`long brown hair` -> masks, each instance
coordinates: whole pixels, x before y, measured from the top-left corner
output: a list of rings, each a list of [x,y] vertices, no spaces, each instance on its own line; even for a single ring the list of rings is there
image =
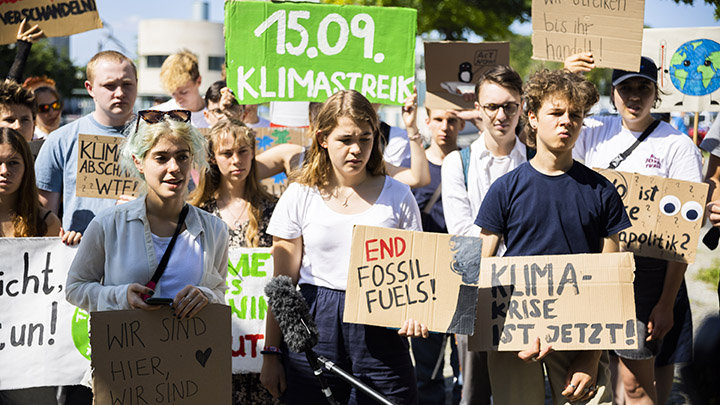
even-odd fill
[[[312,143],[308,151],[304,166],[295,180],[301,184],[316,187],[328,186],[333,168],[327,149],[322,147],[321,143],[337,126],[339,118],[346,117],[351,119],[357,124],[366,123],[370,125],[373,133],[373,146],[369,160],[366,166],[368,173],[374,176],[385,174],[385,165],[383,160],[382,147],[377,114],[369,101],[360,93],[354,90],[341,90],[334,94],[324,102],[317,115],[310,125],[309,135],[312,139]]]
[[[259,182],[254,154],[255,148],[255,132],[240,121],[232,119],[224,119],[214,125],[208,134],[209,168],[200,179],[198,186],[192,193],[190,197],[190,203],[196,206],[206,203],[211,198],[218,198],[218,191],[221,179],[221,175],[215,160],[216,149],[224,139],[232,139],[234,147],[250,147],[253,152],[253,157],[249,173],[245,181],[244,196],[248,204],[249,221],[245,236],[250,247],[258,247],[260,236],[258,232],[259,225],[262,214],[262,203],[266,201],[274,201],[275,197],[268,193]]]
[[[40,207],[33,163],[34,161],[30,148],[27,142],[19,132],[10,128],[2,127],[0,130],[0,144],[7,144],[11,146],[13,150],[21,156],[23,160],[24,172],[17,194],[16,204],[13,209],[14,215],[13,221],[15,237],[30,237],[45,236],[47,231],[47,227],[44,221],[40,216]]]

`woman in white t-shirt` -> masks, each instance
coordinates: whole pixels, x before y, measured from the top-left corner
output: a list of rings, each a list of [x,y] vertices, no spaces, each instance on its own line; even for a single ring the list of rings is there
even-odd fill
[[[664,122],[656,123],[650,112],[659,100],[657,81],[658,68],[650,58],[643,56],[639,72],[613,70],[611,100],[619,115],[586,119],[584,128],[573,150],[574,157],[585,162],[588,167],[608,168],[613,160],[632,145],[650,125],[657,125],[643,141],[623,160],[616,166],[616,170],[696,182],[700,182],[702,167],[700,154],[690,138]],[[683,280],[687,264],[637,256],[634,285],[639,334],[642,338],[639,350],[617,350],[619,375],[624,391],[616,392],[617,403],[639,404],[665,403],[671,389],[674,363],[690,361],[692,345],[692,331],[687,294]],[[571,55],[565,62],[565,67],[572,71],[588,71],[595,67],[591,53]]]
[[[408,187],[386,176],[379,138],[378,119],[369,101],[355,90],[344,90],[336,93],[325,102],[309,130],[313,138],[305,164],[295,183],[290,185],[277,204],[267,232],[273,235],[273,251],[275,275],[287,275],[300,285],[300,289],[318,326],[320,341],[314,350],[353,374],[395,403],[402,404],[418,403],[414,373],[405,336],[427,336],[427,328],[416,321],[406,320],[399,332],[380,327],[344,323],[342,317],[353,226],[359,224],[421,231],[419,209]],[[261,381],[275,397],[282,395],[286,403],[323,403],[326,399],[303,354],[289,353],[281,344],[281,334],[275,318],[270,315],[268,320]],[[327,376],[334,396],[342,403],[367,403],[373,401],[333,376]]]

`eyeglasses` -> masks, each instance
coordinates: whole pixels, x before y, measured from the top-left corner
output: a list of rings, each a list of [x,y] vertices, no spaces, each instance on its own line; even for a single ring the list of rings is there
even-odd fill
[[[489,117],[494,118],[497,114],[500,108],[502,108],[506,116],[513,117],[517,113],[519,108],[519,104],[514,102],[509,102],[502,104],[498,104],[490,103],[481,106],[485,112]]]
[[[42,104],[38,105],[38,112],[43,113],[49,112],[51,109],[57,111],[61,110],[63,106],[62,101],[61,103],[58,99],[52,103],[46,104]]]
[[[138,113],[135,132],[138,131],[139,124],[141,117],[147,124],[155,124],[164,120],[166,116],[172,120],[182,122],[189,122],[191,117],[191,111],[187,110],[172,110],[168,111],[148,110],[140,110]]]

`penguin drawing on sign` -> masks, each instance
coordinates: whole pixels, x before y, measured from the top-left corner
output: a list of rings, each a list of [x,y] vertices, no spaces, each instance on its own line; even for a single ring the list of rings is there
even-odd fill
[[[459,70],[458,77],[459,81],[466,83],[471,83],[473,74],[471,68],[472,70],[472,65],[468,62],[464,62],[459,65]]]

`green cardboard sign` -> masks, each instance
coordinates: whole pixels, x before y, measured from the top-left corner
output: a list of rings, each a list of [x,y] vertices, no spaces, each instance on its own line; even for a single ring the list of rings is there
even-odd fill
[[[323,101],[340,89],[354,89],[362,93],[372,102],[387,104],[402,104],[405,98],[411,94],[414,82],[416,27],[416,11],[412,9],[383,7],[343,6],[308,3],[285,3],[229,1],[225,5],[225,29],[227,81],[241,104],[253,104],[271,101]]]

